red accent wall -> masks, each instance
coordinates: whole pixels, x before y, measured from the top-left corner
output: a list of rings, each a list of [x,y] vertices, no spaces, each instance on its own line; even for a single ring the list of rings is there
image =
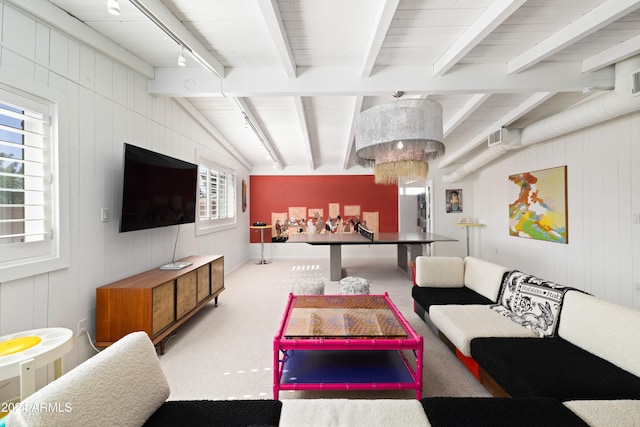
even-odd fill
[[[340,203],[340,213],[344,218],[343,211],[344,205],[360,205],[361,212],[379,212],[379,232],[398,232],[398,187],[394,185],[375,185],[373,175],[320,175],[304,176],[251,176],[249,188],[250,200],[250,224],[257,222],[271,223],[271,212],[288,212],[289,207],[323,208],[325,213],[325,219],[329,211],[329,203]],[[260,234],[251,232],[249,240],[253,243],[260,243]],[[265,242],[271,242],[271,235],[270,230],[265,230]]]

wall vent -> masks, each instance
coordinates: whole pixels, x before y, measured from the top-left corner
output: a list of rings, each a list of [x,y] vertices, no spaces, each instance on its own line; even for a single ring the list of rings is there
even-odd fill
[[[503,140],[503,133],[505,130],[504,128],[500,128],[500,129],[496,131],[489,134],[487,139],[488,141],[488,147],[491,147],[495,145],[500,144]]]
[[[633,96],[639,96],[640,94],[640,70],[632,74],[632,91],[631,91]]]

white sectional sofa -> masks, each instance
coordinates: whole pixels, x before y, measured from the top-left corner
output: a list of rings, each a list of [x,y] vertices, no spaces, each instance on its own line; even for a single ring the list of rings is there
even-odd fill
[[[453,257],[438,257],[418,256],[413,266],[414,280],[414,286],[412,290],[415,311],[431,326],[429,315],[432,306],[455,304],[460,305],[486,305],[496,302],[502,281],[503,275],[508,271],[505,267],[472,257],[461,258]]]
[[[425,313],[415,310],[429,320],[443,339],[469,369],[495,396],[536,397],[551,397],[562,401],[581,400],[640,400],[640,311],[602,300],[573,288],[569,288],[517,271],[507,271],[498,279],[501,266],[485,264],[484,273],[469,269],[480,261],[467,256],[464,261],[434,257],[430,260],[417,258],[416,262],[413,295],[417,294],[416,290],[428,289],[425,295],[442,283],[443,271],[448,271],[453,278],[464,274],[466,287],[467,275],[474,271],[487,281],[490,276],[493,283],[485,283],[485,289],[491,289],[489,302],[484,304],[471,303],[465,295],[459,302],[455,300],[455,291],[461,288],[459,281],[453,289],[449,283],[443,289],[450,289],[447,302],[421,301],[430,310]]]
[[[293,400],[165,401],[169,395],[169,386],[162,372],[155,348],[145,333],[136,332],[126,336],[114,344],[30,396],[15,410],[0,421],[0,426],[36,427],[81,426],[85,427],[115,425],[124,427],[147,426],[313,426],[384,427],[397,425],[426,427],[463,426],[511,427],[517,417],[519,427],[536,427],[541,425],[586,426],[585,420],[592,426],[630,425],[640,422],[640,401],[562,402],[549,398],[529,398],[519,399],[430,397],[419,400],[409,399],[301,399]]]

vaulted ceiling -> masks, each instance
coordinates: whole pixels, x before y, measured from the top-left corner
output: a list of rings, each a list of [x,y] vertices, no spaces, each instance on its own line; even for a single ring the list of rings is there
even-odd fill
[[[113,56],[151,78],[149,89],[155,95],[174,97],[252,172],[334,173],[358,169],[354,148],[355,119],[361,111],[384,102],[394,102],[393,91],[405,91],[405,98],[428,98],[443,105],[446,155],[432,167],[455,167],[487,151],[487,135],[501,128],[521,128],[614,88],[614,63],[640,53],[640,0],[199,0],[119,0],[121,14],[115,17],[107,12],[107,0],[13,1],[44,19],[51,19],[53,4],[124,49],[115,51],[96,39],[94,47]],[[177,61],[182,45],[187,64],[179,68]]]

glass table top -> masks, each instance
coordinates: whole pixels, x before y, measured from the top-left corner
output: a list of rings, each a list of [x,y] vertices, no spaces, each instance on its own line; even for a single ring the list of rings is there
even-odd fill
[[[284,333],[285,338],[406,338],[408,334],[391,308],[385,296],[377,295],[343,295],[339,296],[297,296],[291,307]]]

